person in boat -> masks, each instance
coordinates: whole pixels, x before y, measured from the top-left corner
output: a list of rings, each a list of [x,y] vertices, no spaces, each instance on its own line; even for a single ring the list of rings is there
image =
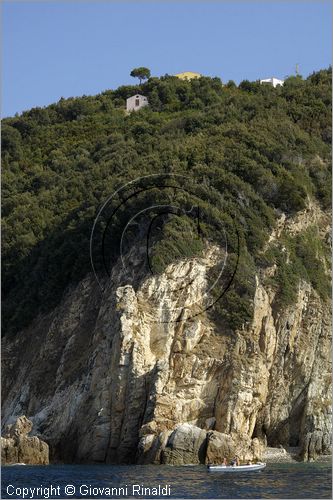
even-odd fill
[[[230,462],[230,466],[237,466],[237,456],[235,456]]]
[[[228,465],[227,459],[225,456],[223,459],[223,465],[226,466]]]

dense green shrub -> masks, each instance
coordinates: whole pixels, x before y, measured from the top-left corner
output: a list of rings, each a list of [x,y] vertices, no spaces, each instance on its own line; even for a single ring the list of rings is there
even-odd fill
[[[184,258],[189,258],[196,255],[200,255],[204,249],[204,240],[199,236],[194,222],[187,217],[175,215],[168,222],[164,222],[161,228],[162,233],[155,244],[152,248],[152,254],[150,258],[152,273],[161,273],[171,263]]]
[[[293,237],[284,235],[277,245],[275,242],[268,250],[265,255],[262,262],[265,266],[269,265],[276,264],[277,270],[273,279],[269,279],[270,284],[277,289],[276,302],[279,306],[285,306],[290,304],[295,300],[301,278],[312,285],[323,299],[327,299],[331,296],[330,267],[330,250],[325,242],[323,242],[318,233],[318,227],[311,226]]]

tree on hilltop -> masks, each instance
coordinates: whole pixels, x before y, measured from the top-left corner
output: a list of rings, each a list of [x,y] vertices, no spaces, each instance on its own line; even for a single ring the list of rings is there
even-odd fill
[[[138,68],[134,68],[129,75],[135,78],[139,78],[140,84],[141,86],[142,81],[149,78],[151,74],[149,69],[145,67],[140,67]]]

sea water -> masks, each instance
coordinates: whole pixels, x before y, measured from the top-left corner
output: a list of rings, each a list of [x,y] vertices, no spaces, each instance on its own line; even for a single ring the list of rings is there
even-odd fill
[[[258,472],[229,473],[209,472],[205,466],[159,466],[147,465],[143,466],[83,465],[16,466],[2,467],[2,498],[161,498],[287,498],[332,498],[332,476],[330,463],[279,463],[268,464],[265,470]]]

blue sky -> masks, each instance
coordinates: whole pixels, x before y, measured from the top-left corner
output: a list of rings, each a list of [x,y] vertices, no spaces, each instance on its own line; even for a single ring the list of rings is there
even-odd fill
[[[192,70],[210,76],[219,76],[224,81],[262,78],[271,76],[284,77],[295,72],[295,64],[299,62],[300,72],[305,76],[315,70],[327,67],[331,62],[331,1],[282,1],[158,2],[14,2],[7,0],[2,8],[3,37],[2,116],[9,116],[35,106],[44,106],[65,97],[95,94],[107,89],[134,82],[129,73],[135,66],[148,66],[154,76]]]

